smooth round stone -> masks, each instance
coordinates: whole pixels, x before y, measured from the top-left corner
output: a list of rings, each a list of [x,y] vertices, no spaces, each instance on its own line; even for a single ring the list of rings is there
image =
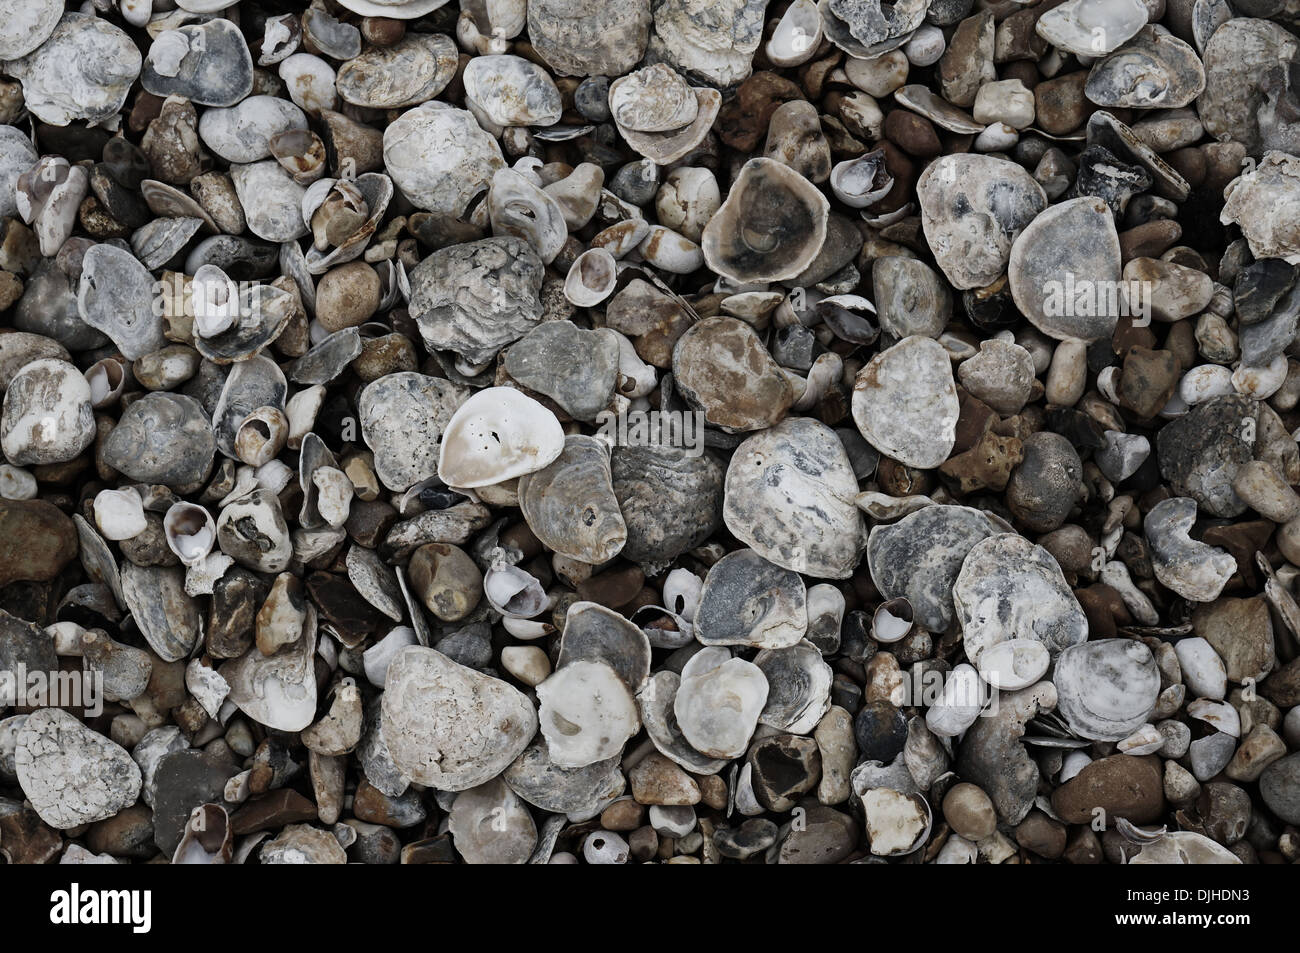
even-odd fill
[[[434,98],[446,87],[455,74],[458,64],[457,50],[454,41],[444,34],[409,33],[391,47],[373,46],[339,66],[336,81],[337,94],[347,103],[374,109],[394,109],[418,105]]]
[[[558,458],[539,471],[527,473],[520,478],[518,491],[519,503],[530,530],[555,553],[592,565],[604,563],[619,553],[627,540],[627,531],[613,491],[608,449],[599,439],[583,435],[565,437],[564,449]]]
[[[414,781],[448,791],[464,791],[497,776],[527,747],[538,727],[537,715],[527,697],[505,682],[463,667],[434,649],[411,645],[400,652],[389,665],[382,702],[383,736],[395,765]]]
[[[475,196],[490,187],[494,173],[505,168],[505,162],[496,140],[481,128],[469,111],[429,103],[410,110],[389,124],[384,132],[384,164],[395,185],[418,208],[454,219],[460,217]]]
[[[851,406],[854,420],[863,437],[881,453],[909,466],[921,469],[935,468],[947,460],[956,440],[956,428],[960,407],[948,354],[941,344],[929,337],[913,336],[878,354],[859,372],[855,381]]]
[[[793,402],[793,392],[789,382],[751,326],[735,318],[715,317],[699,321],[682,335],[674,347],[672,365],[675,383],[686,400],[694,407],[704,412],[706,421],[729,432],[743,432],[768,428],[780,420]]]
[[[899,708],[886,701],[867,702],[858,712],[854,720],[854,733],[860,760],[890,764],[903,750],[907,737],[907,718]]]
[[[935,505],[914,512],[893,524],[878,525],[871,531],[867,549],[868,564],[873,581],[885,599],[904,597],[910,601],[917,622],[929,631],[942,633],[952,630],[957,620],[952,595],[952,588],[971,549],[982,539],[1003,532],[1000,527],[978,510],[963,506]]]
[[[131,86],[141,73],[141,56],[134,43],[126,33],[106,20],[82,13],[66,12],[46,40],[27,55],[6,64],[6,73],[22,81],[24,106],[44,122],[63,127],[74,121],[102,122],[122,109]]]
[[[161,349],[168,343],[164,333],[164,322],[159,310],[155,308],[155,282],[148,270],[130,253],[110,244],[97,244],[88,249],[83,259],[79,298],[80,315],[87,324],[108,335],[130,361]]]
[[[366,445],[373,451],[375,472],[386,488],[400,492],[437,474],[438,444],[449,420],[467,396],[467,392],[449,381],[413,372],[400,372],[382,377],[366,386],[357,399],[359,422]]]
[[[0,60],[13,60],[24,56],[36,49],[49,38],[54,31],[64,10],[64,4],[58,0],[3,0],[0,4]]]
[[[1083,467],[1076,450],[1064,436],[1047,431],[1038,431],[1022,440],[1023,459],[1013,472],[1007,486],[1006,498],[1008,506],[1019,521],[1035,532],[1049,532],[1061,526],[1067,518],[1075,503],[1084,496]]]
[[[128,406],[105,440],[102,453],[106,464],[137,482],[186,488],[205,479],[211,467],[216,448],[215,434],[207,416],[197,401],[183,394],[155,392],[145,395]]]
[[[267,159],[256,163],[231,165],[231,176],[237,195],[246,215],[248,228],[257,237],[273,242],[293,241],[309,233],[303,220],[302,207],[305,191],[276,160]]]
[[[1051,206],[1028,224],[1012,246],[1008,267],[1010,289],[1016,305],[1040,331],[1058,340],[1077,339],[1090,342],[1113,334],[1120,309],[1108,305],[1121,277],[1120,247],[1112,213],[1104,200],[1087,195]]]
[[[1131,734],[1146,722],[1160,692],[1160,675],[1151,652],[1143,643],[1128,639],[1104,639],[1071,646],[1060,652],[1052,677],[1058,696],[1058,709],[1073,731],[1082,737],[1106,741],[1119,741]]]
[[[307,119],[302,110],[287,100],[267,95],[251,96],[230,108],[212,108],[204,110],[199,119],[198,132],[205,145],[222,158],[232,163],[249,163],[268,158],[271,154],[269,140],[277,134],[290,130],[307,128]]]
[[[633,69],[645,53],[650,31],[651,15],[649,0],[613,0],[596,5],[577,0],[534,0],[528,4],[527,18],[528,34],[537,52],[557,74],[575,76],[620,76]]]
[[[561,96],[554,82],[542,67],[518,56],[503,54],[474,57],[465,67],[463,77],[466,99],[481,110],[494,123],[500,126],[550,126],[559,121],[562,110]]]
[[[727,649],[720,647],[707,647],[694,655],[683,668],[673,707],[677,722],[686,741],[697,751],[712,758],[733,759],[744,755],[766,703],[768,686],[762,671],[751,662],[732,657]]]
[[[1207,640],[1199,637],[1181,639],[1174,647],[1184,681],[1190,694],[1203,698],[1222,700],[1226,694],[1227,684],[1226,670],[1222,660]]]
[[[71,363],[53,358],[45,358],[30,362],[13,377],[4,395],[3,410],[0,414],[0,446],[8,462],[19,466],[62,463],[74,459],[93,442],[96,430],[90,387],[82,373]]]
[[[627,541],[620,555],[632,561],[656,566],[665,564],[706,541],[721,525],[723,500],[723,468],[713,457],[683,448],[662,445],[640,446],[616,445],[611,453],[612,486],[627,528]]]
[[[604,328],[588,330],[567,321],[548,321],[536,326],[505,353],[504,367],[509,376],[527,388],[551,398],[567,413],[576,419],[590,422],[610,406],[618,380],[619,342],[616,333]]]
[[[503,347],[523,337],[543,317],[540,296],[545,268],[530,244],[520,238],[505,236],[448,246],[429,255],[410,273],[410,311],[418,323],[425,346],[431,350],[452,350],[474,364],[489,360]]]
[[[1120,49],[1093,64],[1085,86],[1086,95],[1092,102],[1104,107],[1175,108],[1186,106],[1197,98],[1205,88],[1205,71],[1195,51],[1189,44],[1156,26],[1149,25],[1144,27]]]
[[[1070,646],[1087,640],[1088,623],[1058,564],[1049,552],[1018,535],[1007,533],[983,539],[970,549],[954,584],[952,598],[962,630],[967,656],[984,673],[981,655],[1003,641],[1025,639],[1041,641],[1053,655]]]
[[[248,47],[237,26],[225,18],[214,18],[202,23],[188,25],[161,33],[154,41],[145,60],[141,81],[146,91],[160,97],[180,96],[197,105],[224,107],[232,106],[248,96],[253,87],[253,64]]]
[[[17,735],[14,759],[19,783],[26,797],[45,823],[57,829],[69,829],[108,818],[134,803],[140,791],[142,778],[140,770],[125,749],[85,726],[70,714],[58,708],[41,708],[29,715]]]
[[[607,663],[580,659],[560,668],[536,688],[539,704],[538,716],[541,732],[547,743],[551,760],[562,767],[579,768],[615,757],[641,726],[635,702],[626,682]]]
[[[855,506],[858,484],[845,448],[833,429],[809,417],[792,417],[745,440],[734,452],[727,471],[723,517],[730,531],[765,559],[788,570],[813,576],[840,579],[851,577],[867,541],[860,510]]]
[[[1293,753],[1269,765],[1260,776],[1260,794],[1268,808],[1280,819],[1289,824],[1300,824],[1300,753]]]
[[[737,645],[765,648],[785,648],[795,645],[803,638],[807,628],[806,590],[803,580],[797,573],[771,563],[752,550],[742,549],[726,555],[711,567],[705,579],[694,621],[696,638],[703,644],[712,646]]]
[[[1013,243],[1022,231],[1048,204],[1042,188],[1023,167],[1004,159],[974,154],[943,155],[928,166],[916,182],[924,234],[939,266],[957,289],[982,288],[994,283],[1006,270]]]
[[[761,650],[753,661],[763,672],[769,687],[767,702],[759,721],[780,731],[805,736],[814,729],[829,709],[833,673],[816,646],[805,640],[787,648]]]
[[[506,768],[501,777],[513,791],[530,804],[552,813],[591,816],[607,803],[622,794],[627,786],[620,768],[620,759],[616,757],[575,768],[562,767],[551,760],[545,737],[539,736]]]
[[[535,822],[523,801],[498,777],[486,783],[462,792],[456,798],[448,815],[448,827],[457,851],[468,864],[525,864],[537,845],[538,836]]]

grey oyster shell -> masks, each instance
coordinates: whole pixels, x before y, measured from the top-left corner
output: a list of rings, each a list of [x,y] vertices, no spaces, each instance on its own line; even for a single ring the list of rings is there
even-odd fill
[[[158,656],[169,663],[187,658],[200,636],[202,625],[197,605],[184,590],[184,571],[177,567],[139,566],[125,559],[120,568],[122,590],[126,609],[130,611],[135,624]]]
[[[1127,639],[1105,639],[1079,644],[1065,649],[1058,656],[1052,678],[1058,693],[1058,710],[1075,733],[1090,740],[1117,741],[1126,737],[1146,722],[1160,692],[1161,677],[1152,653],[1143,642]]]
[[[1120,246],[1113,216],[1105,201],[1095,196],[1084,196],[1053,205],[1030,223],[1016,240],[1009,259],[1009,285],[1016,305],[1041,332],[1059,340],[1074,338],[1090,342],[1113,334],[1120,310],[1108,308],[1105,289],[1117,287],[1121,274]],[[1076,308],[1070,295],[1080,296],[1088,288],[1095,288],[1098,308]]]
[[[603,662],[615,671],[634,693],[638,691],[650,675],[651,645],[645,633],[620,614],[593,602],[575,602],[569,608],[565,618],[556,665],[557,670],[572,662],[582,660]]]
[[[917,623],[932,632],[942,633],[954,630],[958,619],[951,592],[966,558],[978,541],[1002,532],[1002,528],[978,510],[966,506],[936,505],[925,507],[892,524],[879,525],[872,529],[867,546],[867,560],[872,579],[885,599],[904,597],[910,601]]]
[[[1245,144],[1248,154],[1258,156],[1269,149],[1295,154],[1300,151],[1300,124],[1289,101],[1292,94],[1281,76],[1300,56],[1300,40],[1277,23],[1249,17],[1234,17],[1215,30],[1204,49],[1205,89],[1197,102],[1198,113],[1207,132],[1221,140],[1234,140]]]
[[[414,485],[437,475],[438,447],[447,424],[456,410],[468,396],[468,391],[448,381],[413,372],[400,372],[384,376],[367,385],[359,395],[357,403],[363,439],[373,452],[376,474],[387,489],[402,492]]]
[[[411,291],[410,312],[417,322],[425,345],[432,350],[453,350],[474,365],[491,359],[501,348],[521,338],[542,319],[541,291],[545,268],[530,244],[520,238],[505,236],[450,246],[431,253],[410,274]]]
[[[1036,216],[1048,206],[1042,187],[1018,164],[990,156],[961,154],[943,156],[928,165],[918,180],[917,191],[925,237],[939,267],[958,290],[990,285],[1005,272],[1014,241]]]
[[[0,216],[9,217],[14,216],[17,210],[15,188],[19,176],[28,171],[38,161],[38,155],[30,139],[19,129],[10,125],[0,125]]]
[[[627,530],[613,490],[608,448],[596,438],[582,435],[566,436],[564,450],[559,457],[542,470],[524,475],[519,480],[519,501],[526,521],[538,539],[555,552],[586,563],[600,564],[614,557],[622,550],[627,538]]]
[[[797,644],[803,637],[807,628],[806,589],[802,578],[796,573],[768,561],[752,549],[741,549],[728,554],[713,565],[706,576],[694,622],[696,638],[706,646],[738,645],[765,648],[785,648]]]
[[[418,208],[454,219],[459,218],[476,195],[488,189],[495,172],[506,167],[498,142],[481,128],[470,112],[438,103],[427,103],[408,111],[388,125],[384,132],[384,162],[388,173],[399,190]]]
[[[803,640],[787,648],[762,650],[754,657],[754,664],[763,672],[769,687],[767,702],[759,721],[780,731],[798,735],[810,734],[831,706],[832,668],[823,659],[820,651],[809,641]]]
[[[395,766],[414,781],[446,791],[463,791],[500,775],[526,748],[539,727],[536,711],[527,697],[507,683],[462,666],[436,650],[409,645],[389,663],[382,700],[382,733]]]
[[[454,41],[444,34],[409,33],[390,47],[372,46],[340,66],[336,79],[337,94],[346,102],[359,106],[378,109],[404,108],[421,104],[438,95],[454,77],[458,64],[457,50]]]
[[[1179,108],[1192,103],[1204,91],[1206,79],[1204,67],[1193,48],[1160,26],[1147,25],[1122,47],[1093,64],[1085,86],[1086,97],[1097,105],[1142,108]]]
[[[842,579],[852,576],[867,542],[861,512],[854,503],[858,487],[846,450],[834,430],[809,417],[791,417],[745,440],[736,450],[728,466],[725,487],[724,518],[729,531],[767,560],[788,570],[818,577]]]
[[[102,451],[105,463],[139,483],[184,487],[192,486],[204,480],[210,471],[216,448],[216,438],[210,422],[198,401],[181,393],[153,392],[144,395],[127,407],[105,440]]]
[[[0,60],[13,60],[24,56],[36,49],[50,37],[64,12],[63,0],[3,0],[0,4],[0,21],[4,24],[0,31]]]
[[[708,539],[721,525],[724,471],[720,464],[708,454],[697,455],[688,449],[669,446],[630,446],[616,445],[612,452],[612,483],[627,529],[627,541],[622,551],[623,558],[653,566],[664,565]]]
[[[728,761],[709,757],[694,749],[686,739],[678,724],[674,704],[681,679],[677,672],[662,669],[650,677],[637,696],[638,709],[648,736],[660,753],[692,773],[706,775],[716,774],[727,766]]]
[[[501,776],[506,785],[525,801],[543,810],[560,814],[593,815],[605,804],[622,794],[627,785],[620,768],[621,758],[615,757],[574,768],[558,766],[551,759],[545,738],[539,734],[532,742],[504,771]]]
[[[538,54],[559,74],[581,76],[599,75],[618,76],[628,72],[640,61],[646,50],[651,22],[650,0],[612,0],[598,4],[587,3],[583,0],[529,0],[527,14],[528,34]]]
[[[592,421],[611,404],[618,380],[619,346],[617,334],[605,328],[586,330],[568,321],[552,321],[540,324],[529,332],[505,353],[504,368],[510,376],[525,387],[550,397],[567,413],[578,420]]]
[[[141,82],[149,93],[165,98],[174,94],[198,105],[228,107],[247,97],[253,88],[253,63],[248,47],[237,26],[228,19],[214,18],[201,23],[187,25],[158,34],[145,59]]]
[[[1015,534],[1001,534],[978,541],[967,555],[953,587],[952,598],[962,630],[966,654],[979,669],[981,656],[997,644],[1014,639],[1034,639],[1044,644],[1053,655],[1088,638],[1088,622],[1054,557],[1045,549]]]
[[[735,85],[751,74],[753,57],[762,39],[766,3],[762,0],[664,0],[654,8],[654,34],[650,47],[651,56],[668,62],[686,76],[719,88]]]
[[[81,13],[67,12],[61,18],[50,36],[32,52],[5,65],[5,72],[22,81],[25,107],[44,122],[62,127],[79,120],[97,124],[122,109],[131,86],[140,74],[141,56],[135,45],[125,32],[105,20]]]
[[[879,353],[859,372],[854,384],[851,408],[854,421],[864,438],[881,453],[910,466],[926,469],[937,467],[946,460],[954,445],[960,408],[950,360],[944,347],[932,338],[914,335]]]
[[[466,66],[463,73],[466,100],[488,117],[490,121],[500,126],[550,126],[559,121],[563,109],[560,93],[553,80],[543,68],[518,56],[502,54],[474,57]]]
[[[110,244],[99,244],[90,248],[84,256],[78,298],[79,312],[85,323],[105,333],[128,360],[136,360],[167,345],[162,316],[155,307],[155,281],[145,266],[130,253]]]

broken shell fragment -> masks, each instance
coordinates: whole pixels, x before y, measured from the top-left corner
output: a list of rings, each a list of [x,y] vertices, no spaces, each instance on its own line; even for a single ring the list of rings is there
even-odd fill
[[[536,688],[539,703],[538,716],[541,733],[546,740],[551,760],[560,767],[579,768],[616,756],[640,726],[636,705],[627,685],[610,666],[601,661],[578,659],[560,668]]]

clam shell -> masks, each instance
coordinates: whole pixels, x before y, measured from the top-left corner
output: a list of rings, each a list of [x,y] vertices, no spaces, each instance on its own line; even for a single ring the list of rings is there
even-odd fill
[[[152,650],[165,662],[174,662],[186,658],[194,647],[202,631],[202,623],[197,606],[184,590],[184,572],[176,567],[139,566],[125,559],[120,570],[124,606],[131,614],[136,626],[144,636]]]
[[[618,756],[574,768],[560,766],[552,760],[544,737],[537,737],[505,770],[500,777],[519,797],[542,810],[560,814],[593,815],[608,802],[622,794],[626,787]]]
[[[700,145],[712,127],[721,107],[722,99],[721,94],[715,90],[704,87],[692,87],[696,100],[696,112],[693,120],[686,125],[668,132],[642,132],[627,128],[619,127],[624,139],[635,151],[659,165],[667,165],[686,156]]]
[[[568,230],[561,207],[556,200],[513,169],[500,169],[494,173],[487,203],[493,234],[497,236],[511,236],[524,239],[532,246],[544,264],[550,264],[560,252],[568,235]]]
[[[229,329],[210,337],[195,335],[195,347],[203,357],[215,363],[224,365],[244,361],[258,354],[276,340],[285,329],[295,310],[295,301],[289,293],[271,285],[260,284],[244,287],[239,292],[235,319]]]

